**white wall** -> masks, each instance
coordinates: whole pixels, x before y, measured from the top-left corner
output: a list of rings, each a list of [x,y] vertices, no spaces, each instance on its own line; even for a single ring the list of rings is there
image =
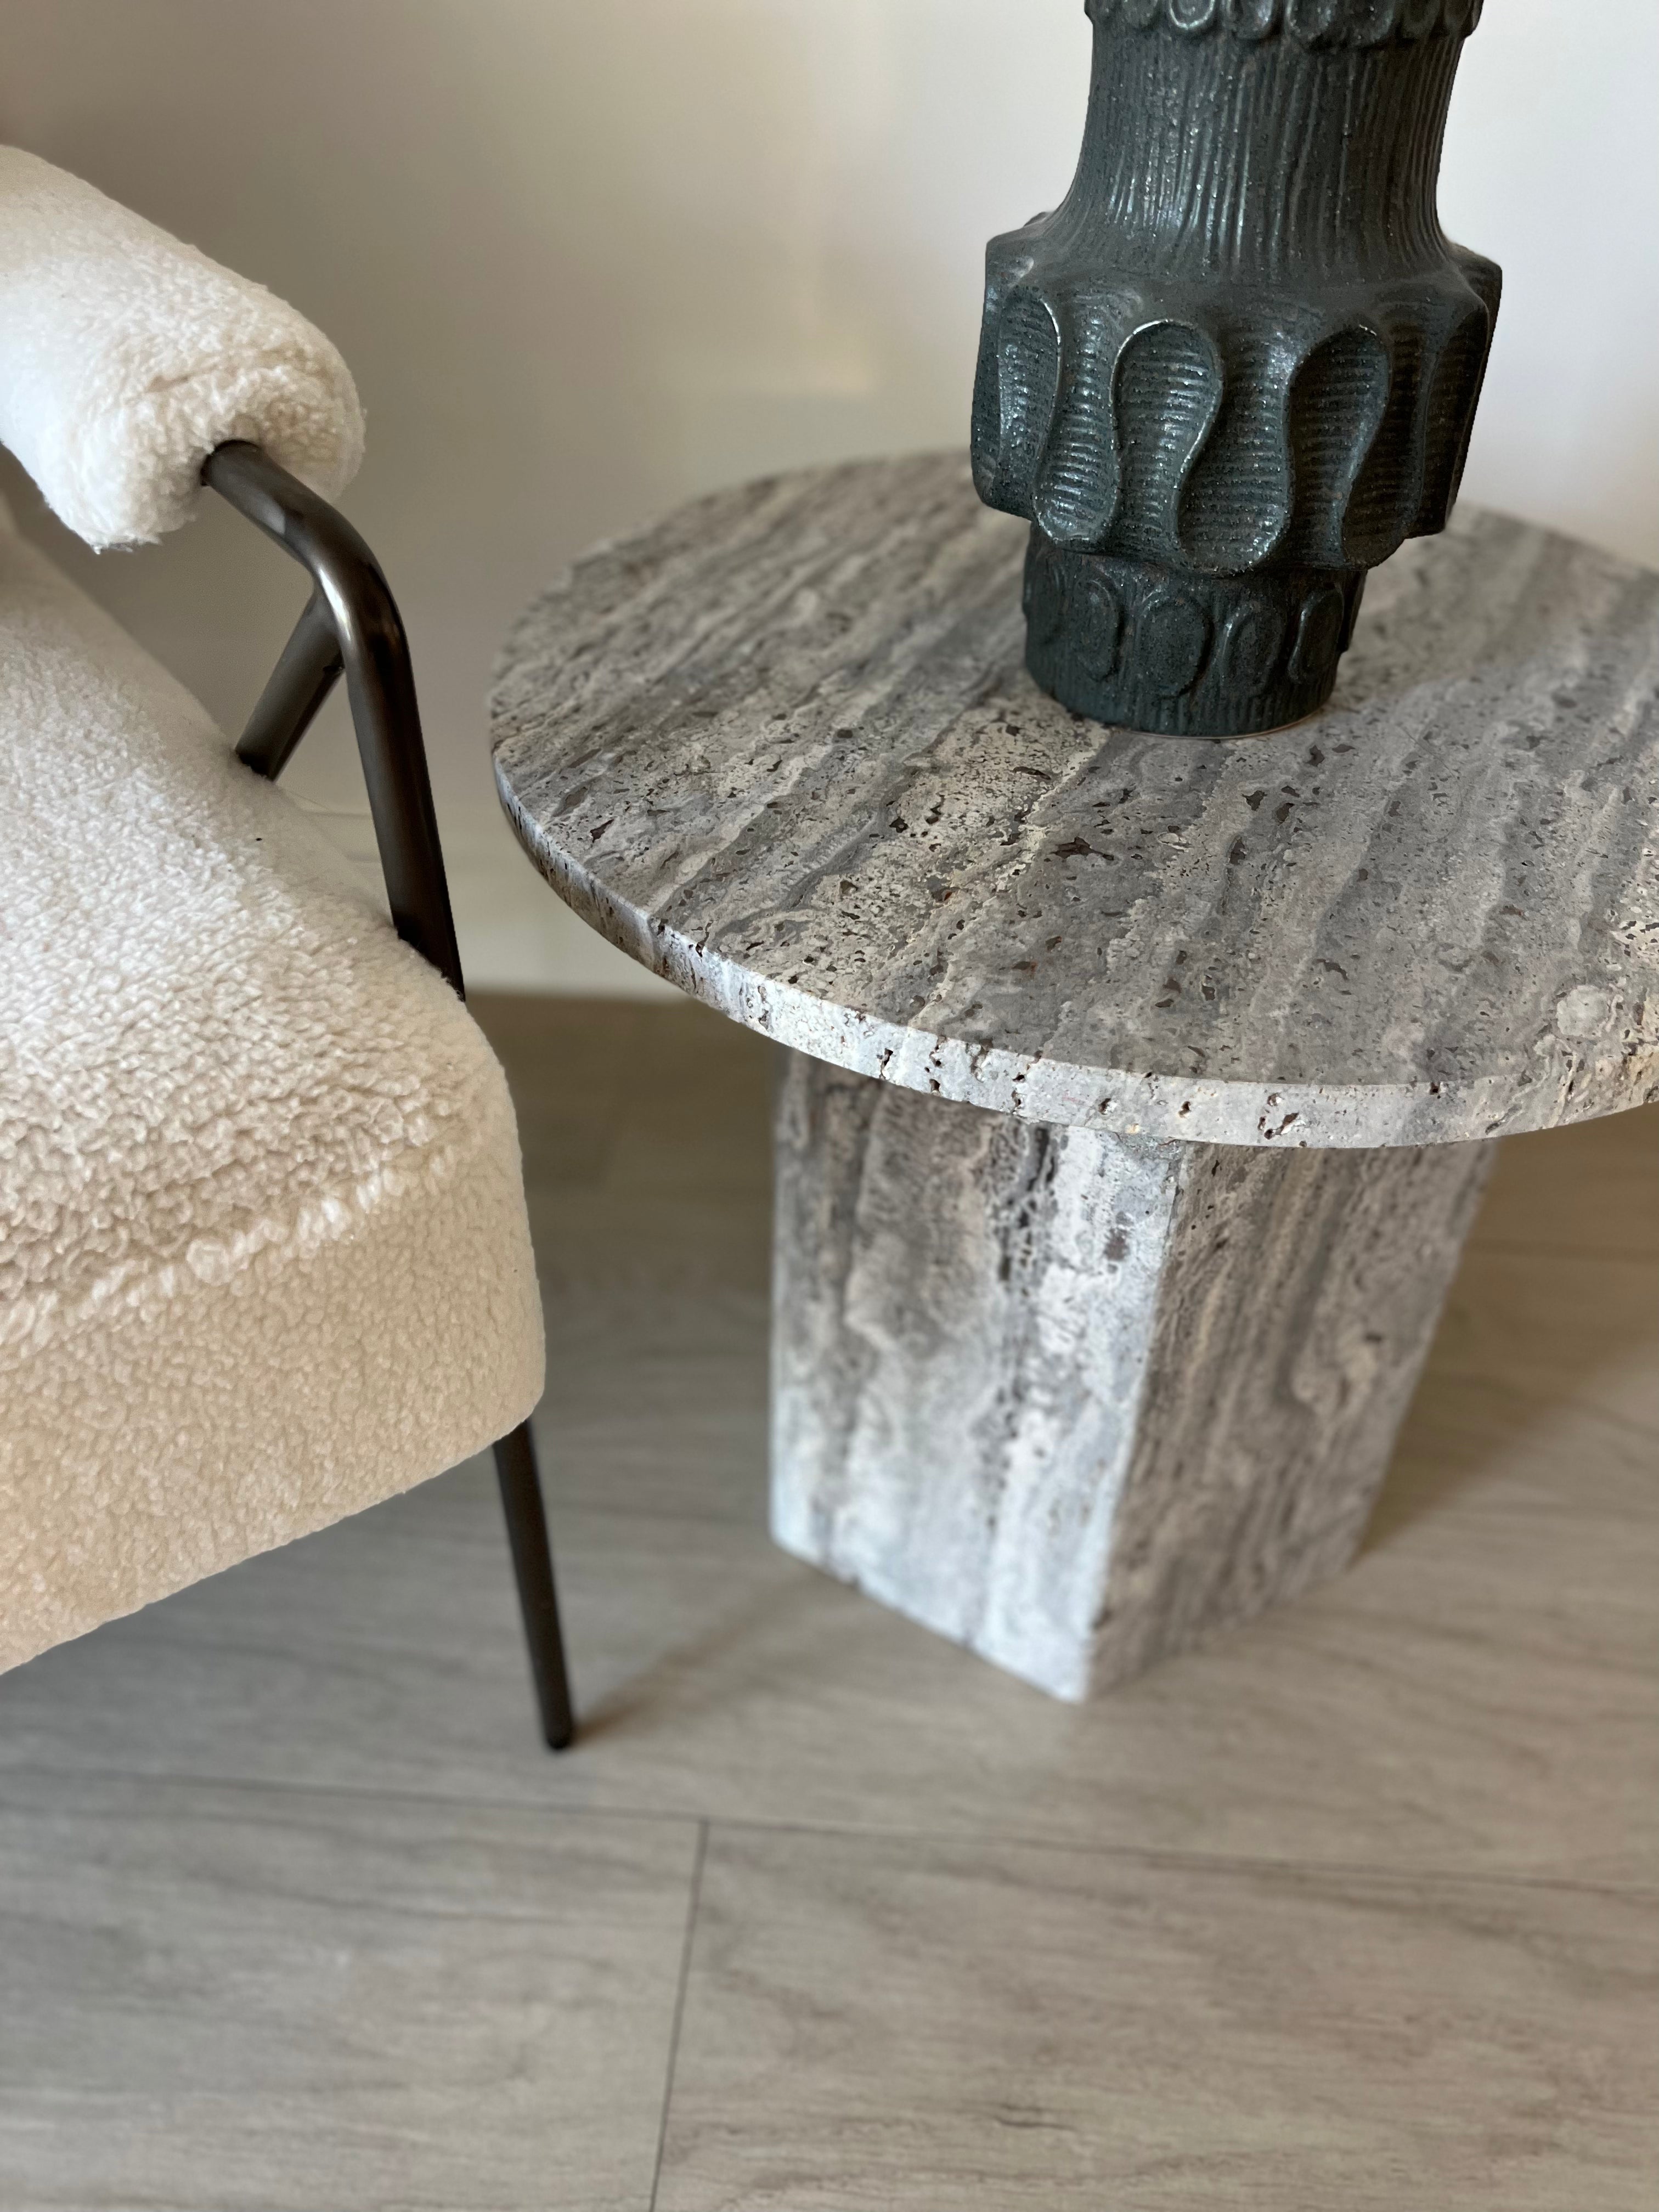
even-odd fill
[[[481,702],[493,651],[512,614],[569,555],[711,484],[793,462],[964,440],[983,241],[1063,192],[1080,134],[1088,46],[1079,0],[0,0],[0,133],[57,161],[292,299],[331,332],[353,363],[370,411],[370,457],[346,504],[386,564],[412,629],[465,953],[477,979],[623,990],[644,979],[565,915],[519,857],[498,817],[488,772]],[[1442,196],[1449,228],[1505,264],[1507,298],[1466,492],[1659,563],[1658,4],[1640,0],[1493,0],[1462,65]],[[295,573],[224,512],[149,553],[92,560],[38,514],[28,522],[229,723],[255,695],[298,602]],[[293,788],[332,809],[348,842],[366,835],[348,738],[337,713],[290,772]]]

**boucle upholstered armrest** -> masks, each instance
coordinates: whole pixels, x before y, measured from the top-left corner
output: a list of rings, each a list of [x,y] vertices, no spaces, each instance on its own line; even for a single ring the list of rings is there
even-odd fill
[[[51,507],[70,528],[97,548],[153,541],[190,517],[207,454],[230,440],[249,441],[327,497],[338,494],[361,461],[364,424],[353,380],[337,349],[313,325],[260,286],[234,275],[69,174],[18,149],[0,149],[0,439],[27,468]]]

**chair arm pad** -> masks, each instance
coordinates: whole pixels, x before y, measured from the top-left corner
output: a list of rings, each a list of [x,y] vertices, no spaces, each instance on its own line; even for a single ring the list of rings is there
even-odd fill
[[[263,288],[231,273],[76,179],[21,149],[0,148],[0,438],[29,471],[50,506],[70,527],[97,548],[153,541],[191,517],[206,455],[229,440],[250,441],[327,498],[337,495],[362,460],[364,422],[352,377],[335,348],[313,325]]]

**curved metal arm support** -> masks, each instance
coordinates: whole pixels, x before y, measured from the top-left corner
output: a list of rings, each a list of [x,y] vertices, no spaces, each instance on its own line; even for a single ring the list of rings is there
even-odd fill
[[[274,781],[279,775],[342,673],[344,667],[331,614],[321,593],[314,590],[237,744],[238,757],[261,775]]]
[[[304,567],[313,579],[313,593],[237,746],[240,759],[267,778],[277,777],[341,674],[344,673],[392,915],[399,935],[441,972],[459,996],[465,993],[405,632],[385,577],[365,542],[337,511],[251,443],[232,442],[217,448],[203,465],[203,480]],[[527,1422],[495,1444],[495,1458],[544,1733],[550,1747],[561,1752],[574,1741],[574,1729],[550,1546],[532,1436]]]
[[[336,509],[252,444],[234,441],[218,447],[203,465],[203,480],[308,570],[314,591],[238,745],[239,757],[269,778],[279,774],[343,669],[391,911],[398,934],[427,958],[463,996],[464,984],[423,745],[411,664],[402,620],[380,566],[361,537]]]

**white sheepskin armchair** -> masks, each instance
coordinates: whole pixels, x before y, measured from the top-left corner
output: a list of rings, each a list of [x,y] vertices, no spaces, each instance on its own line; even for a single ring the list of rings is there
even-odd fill
[[[276,788],[242,765],[201,707],[9,525],[0,526],[0,1668],[435,1474],[523,1423],[543,1385],[543,1333],[513,1112],[501,1071],[454,991],[405,944],[331,845]],[[151,539],[189,516],[205,457],[227,440],[249,441],[326,495],[356,467],[363,431],[352,380],[329,342],[284,305],[27,154],[0,151],[0,434],[66,522],[97,546]]]

